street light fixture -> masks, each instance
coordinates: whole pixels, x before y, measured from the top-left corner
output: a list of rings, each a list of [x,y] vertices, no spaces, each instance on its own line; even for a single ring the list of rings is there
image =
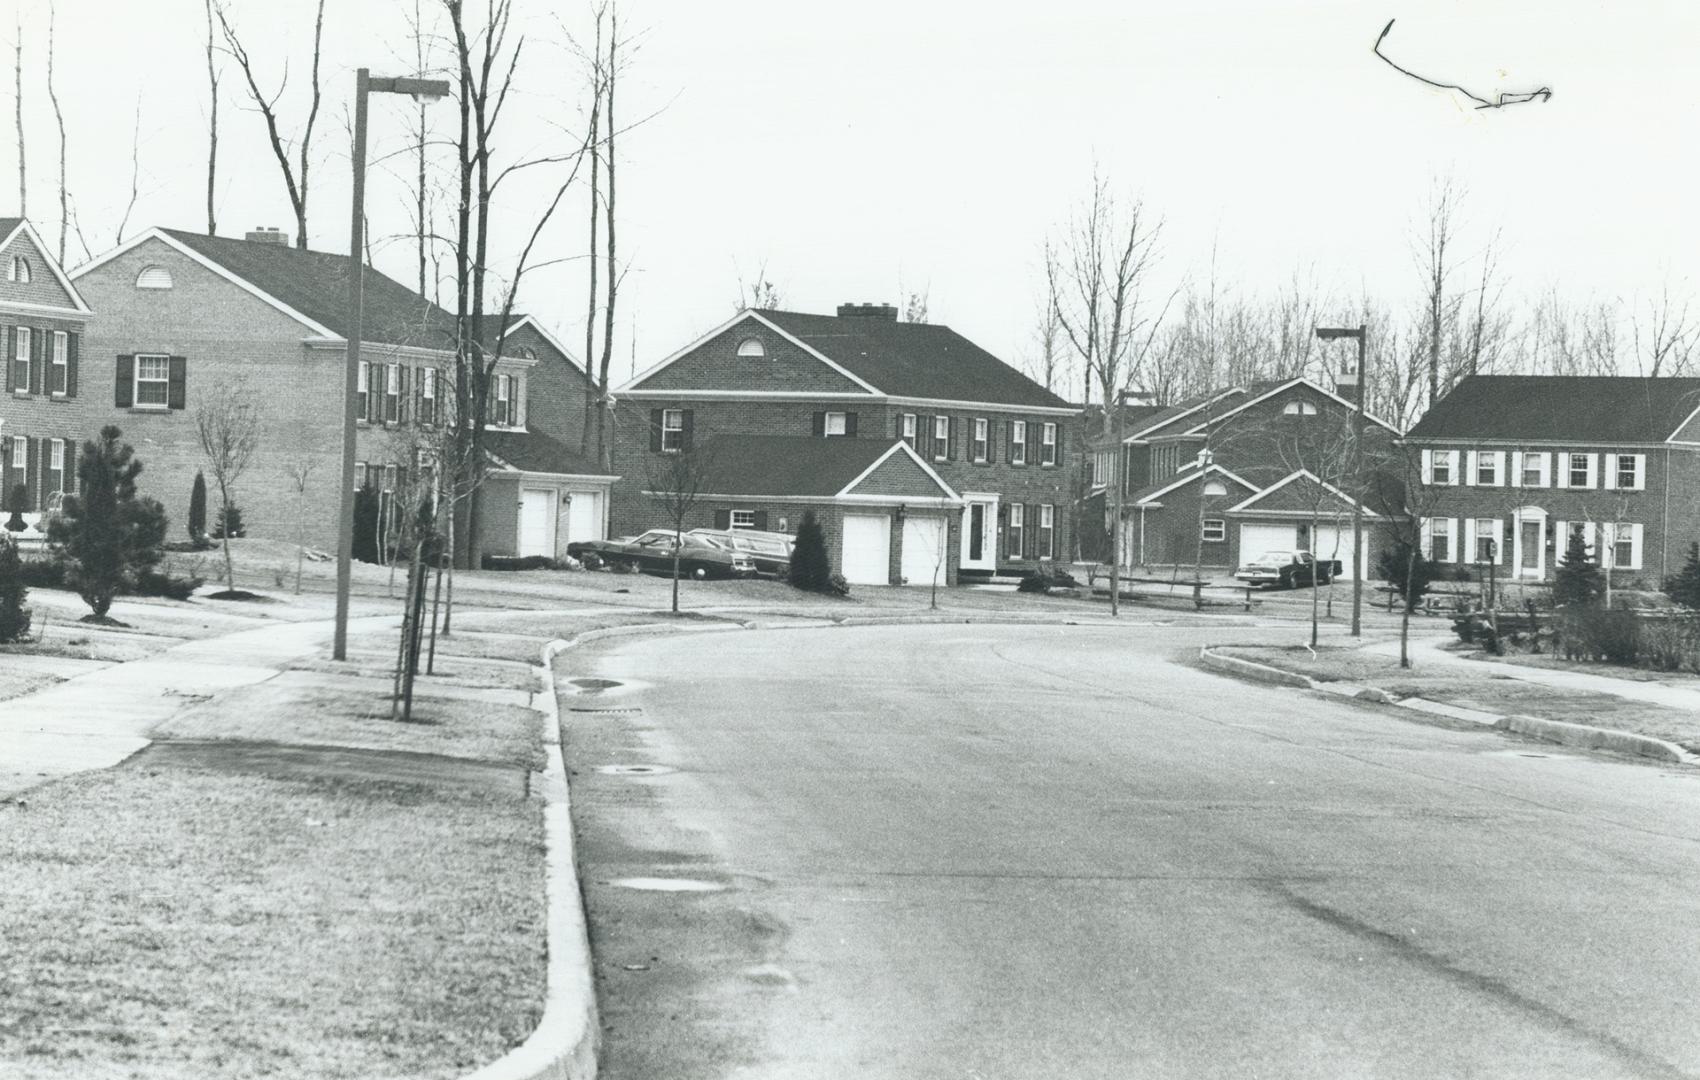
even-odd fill
[[[1352,493],[1353,540],[1352,559],[1353,603],[1350,635],[1361,638],[1362,582],[1364,568],[1362,503],[1363,493],[1363,460],[1365,360],[1366,355],[1367,327],[1361,324],[1354,328],[1333,328],[1317,327],[1315,333],[1319,340],[1356,339],[1358,347],[1357,364],[1348,377],[1355,387],[1355,409],[1353,419],[1353,463],[1354,489]],[[1347,382],[1348,375],[1340,375],[1336,384]]]
[[[359,68],[356,75],[354,138],[352,156],[352,216],[350,253],[349,316],[345,378],[342,441],[341,482],[338,528],[338,550],[333,659],[346,660],[349,599],[351,577],[356,427],[356,398],[362,330],[364,271],[364,194],[367,134],[367,96],[372,92],[405,94],[424,104],[449,95],[448,81],[393,77],[372,78],[367,68]]]

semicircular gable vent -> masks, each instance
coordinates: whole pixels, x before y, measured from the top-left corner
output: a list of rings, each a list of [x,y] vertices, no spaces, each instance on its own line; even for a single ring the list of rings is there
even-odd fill
[[[765,356],[766,352],[764,344],[759,338],[745,338],[738,346],[737,353],[738,357],[753,358],[760,358]]]
[[[139,274],[136,280],[136,287],[140,289],[171,289],[174,283],[169,270],[161,266],[147,266]]]

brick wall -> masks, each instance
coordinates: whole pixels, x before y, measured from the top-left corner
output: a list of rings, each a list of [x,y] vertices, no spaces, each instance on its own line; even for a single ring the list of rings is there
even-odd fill
[[[12,241],[0,249],[0,299],[16,302],[63,308],[74,308],[74,303],[53,274],[49,260],[36,246],[27,234],[20,231]],[[13,281],[8,278],[13,256],[21,256],[29,262],[31,278],[28,282]]]
[[[508,335],[504,348],[507,354],[514,355],[516,349],[530,349],[539,363],[525,371],[527,385],[526,420],[529,428],[549,435],[577,450],[584,427],[584,410],[587,393],[583,374],[530,325]]]
[[[865,392],[863,388],[750,316],[682,356],[640,384],[646,390],[704,389],[858,393]],[[754,339],[762,344],[764,355],[757,357],[739,357],[739,343]]]

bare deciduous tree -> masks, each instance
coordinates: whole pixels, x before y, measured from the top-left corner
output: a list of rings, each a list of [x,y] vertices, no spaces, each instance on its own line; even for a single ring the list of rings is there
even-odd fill
[[[122,244],[127,225],[139,196],[140,164],[140,119],[142,112],[142,97],[138,95],[134,117],[132,140],[132,167],[129,197],[117,229],[115,245]]]
[[[773,310],[781,308],[784,302],[781,288],[771,279],[767,260],[763,259],[757,266],[753,275],[746,280],[734,259],[734,267],[737,277],[738,295],[733,308],[740,312],[753,309]]]
[[[27,218],[26,148],[24,124],[23,33],[21,22],[21,7],[15,13],[15,121],[18,155],[18,215]]]
[[[66,174],[67,152],[67,135],[64,117],[57,94],[54,75],[55,69],[56,35],[56,4],[49,1],[49,23],[47,45],[47,91],[54,114],[59,136],[59,158],[58,181],[60,212],[60,224],[58,240],[57,259],[61,266],[65,264],[70,219],[69,198]]]
[[[208,143],[208,156],[206,190],[207,232],[208,236],[216,234],[216,183],[218,140],[219,72],[216,58],[215,35],[214,0],[204,0],[206,25],[205,56],[209,88]],[[299,570],[297,589],[299,593]]]
[[[285,466],[284,472],[296,494],[298,554],[294,588],[296,595],[301,592],[303,566],[306,550],[306,532],[308,519],[306,495],[311,475],[316,467],[318,458],[305,452],[299,459]]]
[[[235,59],[248,87],[250,96],[263,121],[271,149],[279,167],[296,223],[295,247],[305,250],[308,246],[308,210],[310,183],[312,135],[321,101],[320,66],[325,0],[317,0],[310,77],[310,103],[299,141],[294,143],[280,131],[277,106],[288,84],[287,67],[276,91],[268,93],[261,88],[252,58],[242,43],[227,13],[225,0],[212,0],[212,10],[218,21],[228,53]],[[291,150],[296,151],[295,160],[291,160]]]
[[[713,452],[707,447],[700,445],[650,457],[644,494],[664,514],[664,519],[674,532],[673,583],[671,597],[671,612],[679,613],[679,581],[681,573],[681,556],[686,522],[708,488],[713,471]]]
[[[1690,300],[1686,297],[1672,297],[1669,281],[1663,283],[1657,296],[1648,297],[1630,308],[1629,316],[1638,373],[1649,377],[1688,375],[1696,343],[1696,329],[1689,319]]]
[[[1454,247],[1457,239],[1459,206],[1464,192],[1449,178],[1434,180],[1425,214],[1414,240],[1414,253],[1424,285],[1424,326],[1421,340],[1428,355],[1428,383],[1427,404],[1430,408],[1439,398],[1442,387],[1441,355],[1447,324],[1456,318],[1458,300],[1450,294],[1451,279],[1456,271]]]
[[[232,495],[237,481],[248,467],[259,444],[259,415],[247,387],[239,382],[222,384],[202,395],[196,406],[196,428],[200,446],[219,491],[221,511],[220,521],[227,588],[234,590],[233,562],[230,547]]]

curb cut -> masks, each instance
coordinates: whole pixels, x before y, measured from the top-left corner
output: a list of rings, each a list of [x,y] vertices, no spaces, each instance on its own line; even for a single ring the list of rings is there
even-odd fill
[[[546,994],[543,1012],[534,1031],[523,1043],[496,1060],[464,1076],[463,1080],[592,1080],[597,1074],[600,1033],[586,917],[577,874],[569,794],[560,741],[560,720],[552,660],[560,652],[577,643],[556,639],[546,644],[541,651],[542,684],[540,708],[546,723],[544,739],[547,761],[544,772],[546,848]]]
[[[1467,712],[1474,715],[1457,717],[1505,731],[1563,745],[1602,750],[1685,765],[1700,765],[1700,757],[1667,740],[1629,732],[1523,715],[1501,715],[1465,710],[1419,697],[1398,698],[1378,688],[1361,688],[1348,695],[1312,678],[1256,662],[1213,653],[1212,646],[1202,646],[1199,660],[1206,668],[1266,683],[1325,692],[1342,698],[1403,706],[1410,709],[1442,715]]]

